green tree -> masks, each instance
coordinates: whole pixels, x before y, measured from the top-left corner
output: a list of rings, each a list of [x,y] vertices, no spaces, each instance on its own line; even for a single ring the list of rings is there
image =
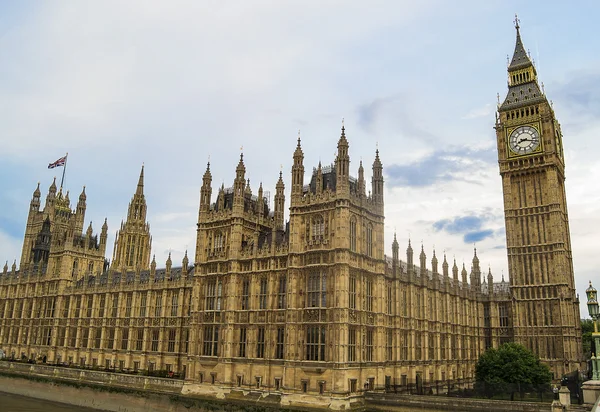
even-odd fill
[[[584,358],[588,360],[591,356],[592,348],[592,333],[594,329],[593,322],[591,319],[581,319],[582,338],[582,342]]]
[[[491,348],[481,355],[475,368],[476,388],[489,397],[499,393],[510,393],[513,401],[515,392],[519,392],[522,398],[525,392],[534,390],[538,391],[550,383],[552,376],[548,366],[542,363],[536,355],[521,345],[514,343],[505,343],[497,349]]]

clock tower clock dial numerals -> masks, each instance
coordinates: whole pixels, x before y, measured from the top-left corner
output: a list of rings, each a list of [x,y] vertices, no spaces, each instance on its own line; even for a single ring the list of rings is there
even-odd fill
[[[509,137],[509,146],[512,152],[518,155],[530,154],[538,148],[540,143],[540,135],[536,128],[529,126],[520,126],[512,131]]]

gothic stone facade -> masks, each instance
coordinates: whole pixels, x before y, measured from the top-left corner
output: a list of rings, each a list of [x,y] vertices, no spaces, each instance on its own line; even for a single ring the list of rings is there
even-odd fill
[[[163,370],[186,378],[185,393],[210,394],[244,388],[282,393],[282,403],[301,404],[309,399],[334,408],[348,407],[364,387],[375,389],[394,384],[473,378],[475,362],[484,350],[515,339],[538,351],[559,375],[581,360],[572,273],[562,173],[564,166],[548,153],[552,166],[527,154],[526,161],[508,156],[510,136],[519,123],[511,115],[522,107],[512,106],[510,90],[497,122],[500,164],[504,187],[511,282],[494,282],[491,271],[484,277],[475,251],[470,272],[449,264],[444,254],[440,274],[434,250],[429,268],[423,246],[416,265],[409,240],[405,261],[400,260],[398,243],[394,235],[391,258],[384,255],[384,228],[383,167],[377,151],[372,166],[371,189],[368,194],[361,160],[357,178],[350,176],[349,144],[342,126],[334,165],[315,167],[307,184],[300,138],[293,156],[289,221],[284,223],[285,186],[280,172],[272,211],[262,187],[253,195],[241,155],[232,188],[221,186],[212,202],[212,176],[208,165],[201,186],[194,265],[190,265],[186,254],[181,267],[173,268],[170,256],[164,269],[157,269],[155,260],[150,261],[151,238],[144,195],[143,169],[126,218],[117,234],[111,265],[104,259],[108,228],[105,220],[98,242],[91,226],[82,234],[86,202],[85,189],[73,211],[68,197],[52,184],[41,212],[39,187],[34,191],[27,223],[20,269],[6,265],[0,276],[0,346],[8,356],[119,370]],[[534,184],[530,173],[544,173],[554,184],[544,192],[544,203],[536,206],[552,220],[544,230],[522,225],[523,216],[512,203],[514,188]],[[529,116],[546,127],[558,127],[548,105],[540,103]],[[525,233],[540,242],[540,233],[560,241],[549,250],[547,244],[523,247],[524,239],[512,234]],[[523,260],[561,263],[560,268],[529,272]],[[543,311],[531,309],[532,299],[543,299]],[[533,66],[524,67],[532,78]],[[548,116],[533,114],[540,109]]]

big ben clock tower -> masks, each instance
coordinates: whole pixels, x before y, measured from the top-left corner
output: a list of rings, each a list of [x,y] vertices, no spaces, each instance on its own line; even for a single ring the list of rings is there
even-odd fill
[[[579,303],[575,289],[565,189],[565,171],[561,129],[552,107],[538,84],[536,69],[523,46],[519,30],[519,20],[515,18],[516,42],[514,53],[508,68],[508,94],[498,109],[496,127],[499,165],[503,188],[506,235],[511,294],[513,298],[513,320],[515,341],[537,353],[542,360],[550,366],[555,378],[578,368],[582,359]]]

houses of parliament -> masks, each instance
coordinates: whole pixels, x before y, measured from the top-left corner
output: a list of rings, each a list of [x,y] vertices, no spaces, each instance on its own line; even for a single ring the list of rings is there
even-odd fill
[[[495,279],[490,270],[482,273],[476,249],[469,270],[434,250],[428,258],[423,246],[414,250],[409,240],[403,253],[394,234],[391,257],[384,255],[384,172],[378,150],[373,158],[370,188],[365,180],[362,160],[354,177],[350,168],[349,140],[342,125],[334,164],[306,170],[300,137],[293,153],[289,191],[280,172],[272,205],[260,186],[255,195],[249,183],[242,153],[237,165],[232,187],[214,187],[209,163],[201,181],[197,227],[195,254],[174,265],[170,256],[162,269],[151,255],[151,234],[147,218],[143,166],[124,221],[117,231],[112,260],[105,259],[109,225],[104,221],[98,237],[91,224],[84,230],[87,197],[84,188],[73,209],[68,192],[52,183],[43,203],[39,183],[31,199],[19,269],[16,262],[0,271],[0,347],[8,357],[114,370],[174,372],[185,379],[184,394],[215,396],[244,388],[267,393],[281,393],[282,405],[301,404],[310,398],[337,410],[348,405],[365,391],[408,382],[473,379],[475,364],[485,350],[513,340],[536,352],[557,378],[582,366],[579,303],[575,289],[566,199],[561,126],[548,99],[538,85],[537,72],[522,43],[517,20],[516,46],[508,70],[508,93],[497,109],[495,128],[504,202],[509,279]],[[289,221],[285,221],[286,195],[289,200]]]

